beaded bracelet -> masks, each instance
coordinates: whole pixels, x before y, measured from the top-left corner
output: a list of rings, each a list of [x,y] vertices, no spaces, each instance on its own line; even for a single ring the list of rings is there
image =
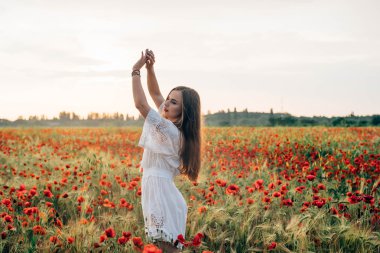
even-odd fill
[[[132,74],[132,78],[135,74],[136,75],[140,76],[140,70],[133,70],[131,76]]]

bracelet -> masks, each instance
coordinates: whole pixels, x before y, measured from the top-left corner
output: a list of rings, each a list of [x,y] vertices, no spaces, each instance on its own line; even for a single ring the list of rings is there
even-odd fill
[[[133,78],[134,75],[136,75],[140,76],[140,70],[133,70],[131,74]]]

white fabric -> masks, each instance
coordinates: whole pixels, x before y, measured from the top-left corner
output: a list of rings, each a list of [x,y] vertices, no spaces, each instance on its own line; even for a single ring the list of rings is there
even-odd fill
[[[151,108],[145,120],[138,146],[144,148],[143,156],[140,169],[143,173],[142,182],[142,207],[145,225],[145,230],[148,240],[153,242],[159,240],[175,243],[179,234],[185,235],[187,212],[187,204],[181,193],[176,186],[173,180],[175,176],[180,174],[179,170],[180,160],[179,154],[181,133],[177,127],[169,120],[161,116],[163,106],[163,102],[159,108],[159,113]],[[179,243],[175,247],[182,249],[183,245]]]

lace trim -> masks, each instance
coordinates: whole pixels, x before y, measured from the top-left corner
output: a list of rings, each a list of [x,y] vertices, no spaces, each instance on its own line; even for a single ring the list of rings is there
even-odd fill
[[[164,229],[160,229],[156,228],[157,229],[149,228],[145,226],[145,232],[148,243],[166,242],[179,249],[183,249],[183,245],[175,238],[174,238],[173,234],[168,234]]]
[[[150,224],[153,226],[145,226],[145,232],[148,242],[156,243],[157,242],[162,241],[167,242],[173,246],[182,250],[183,246],[172,233],[167,233],[164,227],[165,219],[165,217],[161,215],[151,214],[150,218],[150,222],[151,223],[147,222],[147,217],[145,218],[146,222],[146,224]]]
[[[152,126],[150,129],[150,133],[151,133],[153,138],[154,138],[160,143],[167,143],[168,141],[168,137],[166,133],[168,133],[170,129],[168,128],[170,127],[169,123],[164,120],[160,115],[152,109],[147,118],[147,119]]]
[[[151,214],[151,221],[155,226],[157,228],[162,228],[164,224],[164,216],[156,216],[155,214]]]

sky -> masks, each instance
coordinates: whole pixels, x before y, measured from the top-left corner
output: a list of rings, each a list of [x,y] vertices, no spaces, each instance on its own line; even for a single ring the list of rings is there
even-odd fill
[[[20,116],[43,115],[49,118],[57,117],[61,111],[74,112],[85,118],[90,112],[109,113],[120,113],[138,116],[139,112],[134,106],[132,90],[131,73],[132,67],[139,58],[142,50],[151,49],[156,55],[155,71],[164,98],[174,86],[184,85],[194,89],[200,94],[202,114],[236,108],[238,112],[246,109],[250,112],[287,112],[296,116],[323,116],[370,115],[380,113],[380,14],[380,1],[325,0],[248,0],[244,1],[208,0],[177,1],[171,0],[150,1],[140,0],[64,0],[18,0],[12,1],[0,0],[0,118],[15,120]],[[142,68],[142,84],[150,106],[154,107],[153,101],[149,96],[146,80],[146,69]]]

